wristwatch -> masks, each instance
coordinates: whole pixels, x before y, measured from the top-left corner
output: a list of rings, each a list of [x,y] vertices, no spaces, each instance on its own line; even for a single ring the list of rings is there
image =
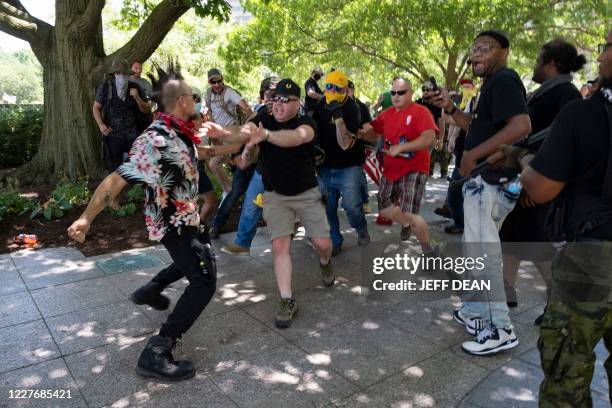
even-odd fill
[[[270,136],[270,133],[266,128],[265,132],[265,136],[263,140],[264,141],[268,142],[266,141],[268,141]]]
[[[457,108],[455,104],[453,102],[452,109],[450,112],[445,109],[444,111],[447,115],[451,116],[456,112]]]

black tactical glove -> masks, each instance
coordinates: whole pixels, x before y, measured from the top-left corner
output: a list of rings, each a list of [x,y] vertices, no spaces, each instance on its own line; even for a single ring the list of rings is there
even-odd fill
[[[342,106],[339,102],[335,101],[330,102],[332,103],[327,104],[327,109],[329,110],[332,117],[334,121],[337,119],[343,117]]]

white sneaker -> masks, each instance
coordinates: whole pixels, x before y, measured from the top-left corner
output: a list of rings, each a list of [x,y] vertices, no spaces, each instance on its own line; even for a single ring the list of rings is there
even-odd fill
[[[464,352],[474,355],[491,355],[496,354],[502,351],[512,349],[518,346],[519,342],[512,328],[506,329],[498,329],[492,325],[478,332],[473,341],[464,342],[461,347]]]
[[[453,316],[454,320],[459,324],[464,326],[469,335],[476,335],[476,333],[484,328],[484,321],[479,317],[468,317],[461,313],[462,312],[458,309],[453,311]]]

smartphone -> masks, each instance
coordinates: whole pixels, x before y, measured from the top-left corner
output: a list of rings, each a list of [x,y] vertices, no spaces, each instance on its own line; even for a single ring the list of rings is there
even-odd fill
[[[439,89],[438,85],[437,84],[436,80],[434,76],[430,76],[429,79],[429,80],[432,85],[432,90],[434,91],[438,91]]]

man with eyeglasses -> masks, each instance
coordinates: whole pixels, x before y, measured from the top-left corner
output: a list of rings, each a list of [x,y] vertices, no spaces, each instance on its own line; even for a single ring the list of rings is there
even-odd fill
[[[209,87],[206,92],[205,99],[206,106],[209,110],[209,120],[224,127],[241,125],[239,111],[240,109],[245,117],[250,117],[253,113],[249,105],[236,90],[225,84],[221,73],[218,69],[214,68],[208,71],[208,79]],[[223,191],[223,195],[219,209],[213,220],[210,235],[213,239],[219,238],[219,231],[227,219],[231,210],[238,201],[239,197],[246,189],[252,175],[252,170],[247,175],[244,170],[237,168],[234,174],[235,182],[231,181],[223,167],[224,156],[215,156],[208,161],[209,168],[221,185]]]
[[[469,271],[475,277],[479,274],[490,282],[491,290],[484,292],[466,292],[462,297],[463,303],[460,309],[454,311],[454,321],[464,326],[467,332],[475,336],[473,341],[463,342],[462,351],[475,355],[492,355],[518,346],[518,340],[509,316],[509,311],[504,291],[500,240],[498,232],[505,218],[515,205],[520,191],[517,169],[501,168],[490,168],[468,180],[463,186],[464,229],[463,238],[468,256],[485,258],[485,269]],[[447,90],[441,89],[433,99],[434,104],[444,109],[461,128],[467,131],[465,150],[460,163],[459,172],[462,177],[468,176],[476,166],[498,151],[501,145],[508,145],[530,134],[531,128],[526,101],[526,93],[520,77],[514,70],[507,68],[506,64],[509,53],[509,40],[506,34],[497,30],[487,30],[477,35],[472,46],[471,62],[474,75],[483,78],[483,84],[471,118],[456,107],[450,98]]]
[[[432,113],[436,124],[440,130],[436,135],[435,141],[430,152],[430,164],[429,175],[432,176],[435,169],[435,164],[438,163],[440,168],[440,178],[445,179],[447,175],[450,156],[445,149],[446,130],[446,126],[444,118],[442,114],[442,109],[436,106],[431,103],[431,98],[434,94],[433,84],[429,81],[425,81],[421,89],[422,91],[422,97],[416,100],[416,103],[423,105]]]
[[[283,79],[276,85],[273,103],[272,115],[261,112],[238,130],[230,128],[223,128],[213,123],[205,123],[202,128],[202,133],[211,137],[234,142],[247,142],[242,156],[256,160],[261,155],[262,164],[261,168],[265,192],[263,196],[263,216],[268,226],[271,236],[276,279],[281,298],[280,309],[275,318],[275,325],[280,328],[290,327],[298,310],[297,302],[292,293],[292,263],[290,249],[296,216],[299,217],[318,255],[322,282],[330,288],[335,282],[335,275],[331,263],[331,255],[332,245],[329,236],[330,231],[315,173],[314,155],[316,123],[306,115],[300,117],[300,87],[290,79]]]
[[[318,102],[324,98],[324,94],[320,87],[318,83],[324,75],[322,68],[315,68],[311,73],[311,75],[306,81],[304,85],[305,92],[306,94],[304,100],[304,109],[307,115],[312,117],[313,112]]]
[[[601,80],[601,90],[589,99],[573,101],[567,104],[555,118],[548,136],[521,176],[525,190],[536,203],[553,202],[556,209],[551,229],[559,231],[565,242],[552,265],[552,290],[542,323],[538,345],[544,377],[540,386],[539,407],[592,407],[593,403],[590,390],[596,359],[594,348],[603,339],[608,352],[612,352],[612,275],[609,270],[612,263],[612,31],[608,31],[605,44],[599,46],[599,72]],[[604,365],[610,383],[612,377],[612,361],[609,356]],[[612,386],[608,398],[612,404]]]
[[[198,174],[197,170],[199,137],[195,132],[195,120],[197,116],[193,91],[178,73],[158,71],[164,74],[153,86],[155,99],[160,110],[151,126],[134,141],[129,160],[104,179],[93,194],[86,209],[68,229],[70,239],[83,243],[95,217],[108,205],[113,202],[127,184],[143,184],[146,190],[146,198],[144,210],[149,239],[161,242],[170,254],[173,263],[158,273],[153,279],[130,296],[130,300],[139,305],[146,304],[158,310],[166,310],[171,302],[161,293],[166,287],[185,277],[190,282],[157,334],[151,337],[139,357],[136,372],[142,376],[174,381],[187,379],[194,376],[196,370],[190,361],[175,361],[172,352],[182,337],[190,328],[210,301],[216,290],[216,267],[208,239],[200,234],[197,199],[198,185]]]
[[[342,206],[346,212],[349,223],[357,232],[357,240],[359,246],[367,245],[370,240],[363,208],[363,200],[361,192],[361,184],[365,159],[365,151],[363,140],[357,139],[356,132],[361,126],[361,118],[360,109],[354,99],[348,97],[348,79],[344,73],[337,69],[327,74],[325,81],[325,97],[316,105],[313,116],[318,128],[317,136],[320,147],[325,151],[325,159],[319,169],[318,174],[322,192],[326,197],[326,208],[327,218],[330,225],[333,248],[332,256],[337,255],[341,250],[344,240],[340,230],[338,214],[338,201],[342,198]]]
[[[375,141],[382,135],[385,146],[383,175],[380,181],[378,198],[380,211],[380,215],[402,225],[400,236],[401,242],[408,242],[413,230],[421,245],[423,252],[427,254],[432,252],[429,240],[429,228],[425,220],[418,215],[428,176],[430,161],[429,149],[438,130],[432,115],[426,107],[412,102],[413,95],[411,83],[405,79],[399,78],[393,81],[391,91],[393,106],[383,112],[358,132],[358,137]],[[394,203],[399,199],[399,206]]]

